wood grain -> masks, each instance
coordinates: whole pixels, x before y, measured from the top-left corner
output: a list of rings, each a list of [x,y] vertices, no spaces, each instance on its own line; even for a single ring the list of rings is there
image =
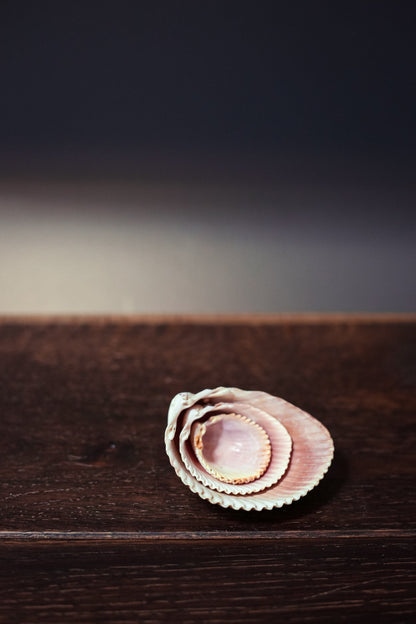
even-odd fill
[[[415,608],[415,601],[412,595],[412,574],[414,559],[410,543],[406,540],[366,541],[353,539],[340,541],[313,539],[251,542],[214,540],[164,541],[162,548],[156,543],[133,541],[125,544],[114,540],[104,548],[101,541],[84,543],[54,543],[6,544],[1,550],[1,579],[0,622],[17,623],[37,621],[44,623],[101,621],[106,622],[273,622],[281,618],[290,622],[361,622],[365,621],[390,622],[410,621]]]
[[[416,393],[416,324],[410,317],[385,320],[343,316],[331,319],[261,318],[249,320],[159,319],[3,319],[0,323],[0,431],[3,452],[1,458],[0,554],[4,559],[2,585],[10,601],[3,602],[2,621],[118,621],[186,621],[269,621],[282,614],[290,621],[339,621],[347,606],[352,620],[376,613],[386,621],[411,621],[411,540],[415,528],[414,465]],[[164,453],[163,437],[169,400],[179,391],[194,391],[219,385],[264,390],[293,402],[321,420],[333,434],[336,451],[332,467],[320,485],[298,503],[270,512],[238,512],[213,506],[194,495],[178,480]],[[121,611],[101,596],[112,587],[121,590]],[[189,583],[190,569],[207,591],[206,595],[199,586],[191,597]],[[219,609],[208,609],[213,595]],[[258,565],[267,580],[261,585]],[[156,585],[144,583],[150,573]],[[13,604],[12,584],[18,594]],[[15,619],[6,619],[8,609]],[[79,573],[67,576],[74,567]]]

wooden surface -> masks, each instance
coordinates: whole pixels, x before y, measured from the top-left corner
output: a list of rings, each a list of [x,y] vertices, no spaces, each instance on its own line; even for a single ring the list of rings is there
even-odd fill
[[[341,621],[414,622],[416,610],[414,579],[415,494],[416,320],[411,318],[314,317],[309,318],[181,319],[3,319],[0,323],[0,435],[2,440],[0,530],[0,622],[278,622],[320,622]],[[332,433],[336,450],[333,464],[318,488],[293,505],[269,512],[238,512],[211,505],[197,497],[180,482],[165,456],[163,438],[169,401],[178,391],[194,391],[219,385],[263,390],[282,397],[315,415]]]

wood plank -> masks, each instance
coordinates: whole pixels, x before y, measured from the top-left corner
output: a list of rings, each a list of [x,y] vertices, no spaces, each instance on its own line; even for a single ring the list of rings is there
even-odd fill
[[[416,354],[416,325],[408,320],[372,323],[343,319],[331,322],[217,323],[160,323],[92,321],[18,323],[4,319],[0,326],[0,434],[2,439],[0,528],[4,530],[45,531],[216,531],[255,532],[279,530],[396,530],[415,527],[414,480]],[[169,400],[179,391],[194,391],[219,385],[259,389],[284,397],[319,418],[331,431],[337,448],[333,466],[318,488],[293,506],[270,512],[237,512],[213,506],[194,495],[178,480],[164,453],[163,437]]]
[[[2,544],[0,548],[0,621],[9,624],[31,622],[53,623],[116,622],[223,622],[238,623],[277,622],[280,617],[289,622],[412,622],[416,608],[414,590],[414,547],[407,539],[373,540],[359,539],[339,540],[295,539],[245,541],[213,540],[164,540],[161,549],[146,541],[77,542],[54,541]]]
[[[16,542],[23,543],[27,542],[68,541],[82,542],[95,541],[109,542],[114,541],[142,541],[153,542],[159,546],[165,541],[206,540],[248,541],[265,540],[310,539],[314,538],[328,540],[367,539],[380,539],[385,540],[401,538],[411,540],[416,538],[416,530],[403,529],[349,530],[286,530],[236,531],[217,530],[173,531],[45,531],[0,530],[0,543]]]

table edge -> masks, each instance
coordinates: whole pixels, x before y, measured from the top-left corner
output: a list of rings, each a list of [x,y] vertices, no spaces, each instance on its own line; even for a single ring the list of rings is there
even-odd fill
[[[357,324],[416,323],[416,313],[336,313],[277,313],[265,314],[261,313],[225,314],[17,314],[0,314],[0,325],[11,324],[83,324],[88,323],[102,325],[113,323],[120,324],[147,324],[151,325],[160,324],[178,325],[183,324],[206,325],[226,324],[231,325],[317,324],[326,324],[349,323]]]

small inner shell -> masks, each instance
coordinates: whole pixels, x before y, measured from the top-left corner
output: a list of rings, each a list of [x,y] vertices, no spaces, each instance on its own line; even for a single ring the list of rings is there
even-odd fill
[[[265,430],[259,425],[248,418],[237,414],[232,413],[215,415],[204,422],[197,422],[192,426],[191,435],[191,441],[194,452],[200,463],[209,474],[226,483],[237,484],[250,483],[263,475],[271,461],[271,446],[269,438]]]

